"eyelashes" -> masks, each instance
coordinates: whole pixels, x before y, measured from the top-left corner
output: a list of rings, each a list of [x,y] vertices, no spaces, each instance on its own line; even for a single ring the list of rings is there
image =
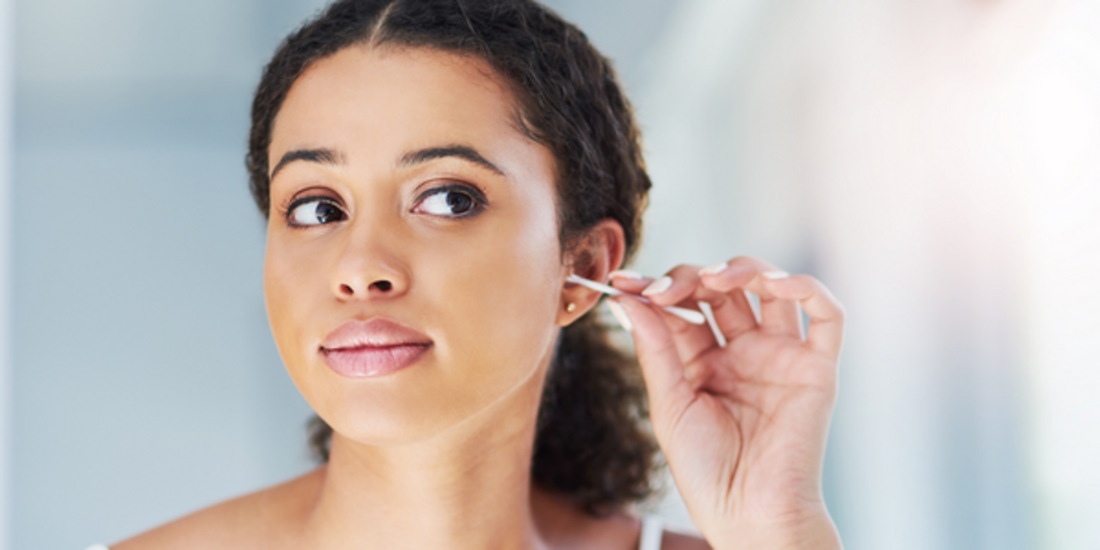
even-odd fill
[[[475,216],[485,209],[488,203],[480,189],[470,184],[449,183],[426,190],[415,199],[411,213],[427,215],[447,219],[460,219]],[[280,210],[289,227],[302,228],[325,225],[344,221],[349,218],[347,210],[339,199],[328,195],[310,195],[293,198]]]
[[[457,184],[447,184],[427,190],[418,197],[412,212],[454,218],[461,218],[474,215],[484,208],[487,203],[481,191],[469,185]]]
[[[347,220],[347,214],[337,201],[330,197],[324,196],[308,196],[293,200],[286,208],[284,216],[291,227],[302,227],[327,224]]]

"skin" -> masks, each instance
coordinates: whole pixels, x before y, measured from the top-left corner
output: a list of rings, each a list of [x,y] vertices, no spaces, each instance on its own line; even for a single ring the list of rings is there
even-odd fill
[[[645,294],[652,305],[628,296],[616,297],[630,323],[647,388],[654,431],[694,522],[714,548],[761,549],[840,549],[840,539],[821,494],[821,472],[830,415],[836,398],[837,363],[842,339],[844,315],[842,307],[821,283],[808,275],[791,276],[760,260],[740,257],[707,269],[684,264],[665,274],[670,281],[657,284],[649,278],[614,277],[615,286],[627,292]],[[720,347],[709,327],[689,324],[657,308],[670,305],[688,307],[701,301],[710,302],[718,326],[728,344]],[[745,290],[760,297],[759,320],[751,309]],[[799,308],[810,318],[809,327],[803,336]]]
[[[526,138],[514,122],[515,97],[483,61],[430,50],[355,46],[313,64],[293,86],[276,120],[268,162],[273,167],[294,151],[326,151],[283,163],[273,176],[264,281],[269,318],[282,358],[301,393],[335,431],[330,463],[296,480],[209,508],[111,547],[115,550],[147,548],[477,548],[637,548],[640,522],[622,513],[598,519],[586,515],[568,500],[531,486],[530,467],[539,399],[559,331],[596,305],[599,295],[564,281],[571,272],[602,281],[623,262],[622,227],[608,219],[596,225],[575,254],[563,254],[558,238],[554,158],[546,148]],[[824,317],[836,318],[839,307],[814,280],[765,281],[758,274],[768,266],[744,258],[720,275],[699,277],[697,268],[682,266],[673,271],[673,287],[652,299],[660,305],[710,299],[732,345],[720,350],[701,330],[629,297],[620,299],[632,322],[652,404],[653,425],[694,519],[715,548],[836,547],[835,531],[820,499],[820,463],[834,391],[839,328],[819,338]],[[432,344],[414,365],[378,378],[348,379],[330,369],[318,347],[327,335],[347,320],[389,319],[426,335]],[[766,301],[764,323],[749,322],[741,288],[757,291]],[[796,300],[816,319],[805,342],[792,331]],[[481,206],[457,216],[442,193],[465,193]],[[703,540],[666,533],[663,548],[707,548]],[[637,293],[652,281],[617,277],[615,285]],[[321,202],[333,216],[312,218]],[[409,157],[427,149],[438,152],[414,162]]]

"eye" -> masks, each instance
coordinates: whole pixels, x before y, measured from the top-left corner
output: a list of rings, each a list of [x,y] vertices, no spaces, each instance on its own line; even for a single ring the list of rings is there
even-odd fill
[[[472,214],[483,207],[486,202],[478,191],[470,187],[459,185],[446,185],[429,190],[423,194],[413,212],[448,217],[461,217]]]
[[[347,215],[333,199],[325,197],[306,197],[294,201],[288,209],[287,218],[290,224],[294,226],[311,226],[331,223],[347,219]]]

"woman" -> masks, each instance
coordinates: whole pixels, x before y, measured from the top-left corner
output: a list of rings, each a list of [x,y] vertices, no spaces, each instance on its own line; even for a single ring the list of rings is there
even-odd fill
[[[822,286],[807,276],[791,276],[755,259],[739,258],[705,269],[681,265],[655,281],[619,269],[637,246],[641,211],[649,185],[631,112],[608,64],[577,30],[530,0],[340,0],[285,41],[266,70],[255,97],[248,164],[254,197],[268,220],[264,291],[272,330],[289,374],[319,416],[312,443],[326,464],[299,479],[204,510],[111,547],[117,550],[149,548],[707,548],[838,548],[839,540],[820,494],[820,473],[841,340],[842,310]],[[626,513],[628,505],[648,495],[655,444],[639,424],[647,409],[629,362],[609,345],[594,312],[601,294],[566,280],[572,274],[611,283],[626,293],[607,303],[634,338],[654,434],[703,539],[650,530]],[[727,346],[706,326],[693,325],[659,308],[672,305],[693,308],[708,301]],[[757,319],[744,295],[746,289],[762,297]],[[806,338],[801,333],[799,302],[811,319]]]

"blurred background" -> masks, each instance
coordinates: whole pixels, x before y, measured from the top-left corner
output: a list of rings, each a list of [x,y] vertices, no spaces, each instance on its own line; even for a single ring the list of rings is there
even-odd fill
[[[822,278],[848,308],[849,322],[826,470],[825,495],[848,549],[1100,549],[1100,344],[1100,0],[554,0],[546,3],[579,26],[614,60],[638,110],[655,187],[639,269],[654,275],[679,262],[709,264],[742,253]],[[283,370],[268,330],[261,291],[263,224],[248,195],[243,161],[251,90],[278,40],[324,3],[319,0],[0,0],[0,549],[81,548],[93,542],[113,542],[203,506],[295,476],[309,468],[302,425],[310,413]],[[657,506],[671,521],[690,526],[674,492]]]

